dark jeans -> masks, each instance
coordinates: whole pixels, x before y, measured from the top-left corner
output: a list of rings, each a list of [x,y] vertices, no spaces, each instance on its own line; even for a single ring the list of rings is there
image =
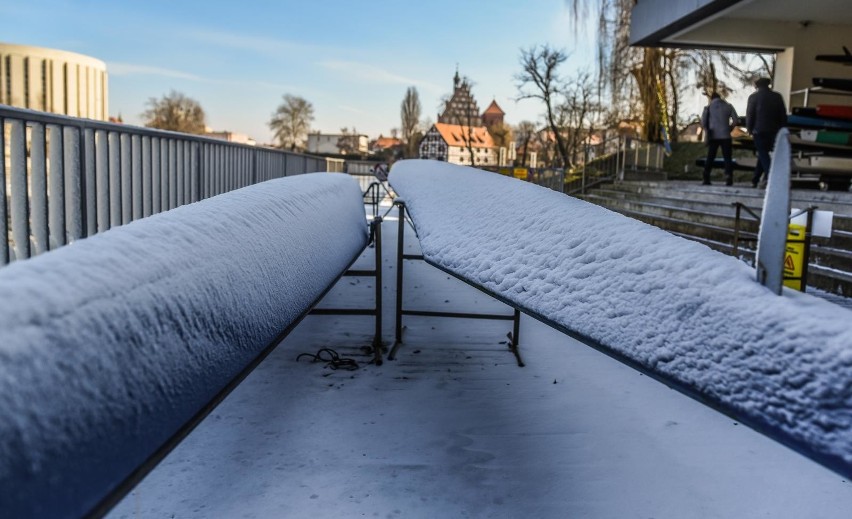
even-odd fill
[[[705,164],[703,174],[703,179],[705,183],[710,183],[710,173],[717,154],[717,150],[721,148],[724,164],[724,168],[726,181],[732,180],[733,169],[732,154],[732,141],[729,137],[728,139],[708,139],[708,153]]]
[[[752,181],[754,185],[758,184],[763,173],[765,173],[768,181],[768,176],[770,171],[771,161],[770,152],[774,149],[775,134],[769,133],[754,133],[753,138],[757,156],[757,160]]]

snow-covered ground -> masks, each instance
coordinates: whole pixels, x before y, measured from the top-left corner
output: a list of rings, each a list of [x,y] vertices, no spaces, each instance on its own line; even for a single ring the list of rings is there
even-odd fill
[[[505,322],[406,317],[405,340],[396,360],[377,368],[360,349],[371,342],[373,321],[363,317],[311,316],[108,516],[113,519],[139,517],[347,518],[352,517],[720,518],[743,517],[802,518],[847,518],[852,507],[852,488],[847,480],[798,454],[530,318],[522,318],[520,342],[526,366],[518,369],[504,342],[512,324]],[[406,308],[511,313],[506,307],[430,266],[417,262],[406,267]],[[364,307],[372,300],[372,280],[343,278],[322,305]],[[385,340],[392,339],[396,220],[385,222]],[[327,346],[364,362],[357,371],[334,371],[295,356]],[[409,228],[406,240],[408,252],[420,251]],[[365,255],[356,266],[370,267],[372,259]]]

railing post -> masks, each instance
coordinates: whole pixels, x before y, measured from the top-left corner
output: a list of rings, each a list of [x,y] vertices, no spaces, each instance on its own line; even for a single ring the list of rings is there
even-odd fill
[[[29,217],[29,206],[27,192],[26,143],[25,138],[26,129],[24,121],[13,119],[10,123],[10,178],[11,202],[10,206],[11,216],[12,234],[14,243],[15,260],[30,258]]]
[[[735,207],[735,222],[733,242],[733,256],[736,257],[738,256],[738,252],[739,232],[740,228],[741,208],[741,203],[737,202],[732,203]]]
[[[85,176],[83,157],[84,153],[83,147],[82,128],[66,126],[62,128],[64,145],[64,172],[65,206],[67,242],[72,242],[84,237],[86,202],[83,177]]]
[[[200,156],[198,172],[199,177],[198,181],[199,189],[199,200],[203,200],[209,197],[209,193],[211,181],[212,167],[212,162],[210,159],[210,145],[206,143],[201,143],[199,152]]]
[[[175,209],[178,205],[177,190],[178,181],[177,144],[175,139],[168,139],[168,148],[169,152],[168,159],[168,210]]]
[[[29,174],[30,184],[30,223],[32,236],[34,243],[34,250],[30,252],[34,255],[40,254],[49,250],[48,237],[48,223],[46,141],[46,129],[43,123],[37,122],[31,124],[30,161],[30,170]]]
[[[396,280],[395,333],[395,343],[399,345],[402,341],[402,316],[403,278],[403,270],[404,264],[403,260],[404,248],[404,234],[405,214],[406,208],[403,202],[397,201],[398,213],[397,263]]]
[[[96,213],[93,217],[96,224],[95,232],[102,232],[110,229],[110,207],[109,192],[110,188],[109,165],[109,143],[108,132],[104,130],[96,130],[94,140],[96,157],[95,182]]]
[[[639,151],[641,146],[638,145],[634,147],[634,157],[633,164],[632,164],[635,169],[638,173],[639,163]]]
[[[193,202],[194,194],[194,186],[195,178],[193,174],[194,148],[197,142],[187,140],[183,144],[184,154],[183,175],[184,195],[182,205],[185,205]]]
[[[186,204],[189,193],[190,174],[189,167],[189,152],[186,141],[176,140],[176,203],[175,207],[179,207]]]
[[[169,209],[169,144],[167,138],[163,137],[159,139],[159,157],[160,161],[159,174],[159,188],[160,194],[159,198],[160,204],[160,212],[165,211]]]
[[[203,145],[199,142],[193,142],[191,152],[191,169],[190,173],[191,181],[191,202],[198,202],[200,199],[200,177],[201,163],[202,158],[201,149]]]
[[[151,165],[152,191],[151,189],[152,214],[158,214],[162,209],[162,187],[163,183],[162,152],[162,139],[158,137],[151,138]]]
[[[374,358],[377,365],[382,365],[382,359],[383,355],[382,346],[382,330],[383,326],[382,317],[383,312],[382,295],[383,291],[382,270],[382,233],[381,228],[383,220],[381,216],[376,216],[373,220],[375,243],[375,280],[376,284],[375,293],[375,305],[376,309],[375,324],[375,336],[373,345],[374,351]]]
[[[809,259],[810,253],[810,249],[812,238],[813,216],[816,207],[811,206],[807,210],[807,220],[805,233],[802,270],[801,291],[806,292]]]
[[[152,155],[152,139],[148,136],[141,137],[141,165],[142,187],[142,216],[147,217],[153,214],[153,184]]]
[[[131,142],[130,156],[131,164],[131,171],[130,171],[132,190],[132,201],[131,214],[132,220],[136,220],[141,219],[144,215],[144,195],[142,165],[143,160],[141,136],[137,135],[131,135]]]
[[[7,182],[5,152],[5,120],[0,116],[0,151],[3,156],[0,160],[0,234],[2,238],[0,241],[0,266],[8,264],[10,260],[8,223],[7,194],[6,190]]]
[[[84,215],[85,235],[90,236],[97,232],[97,222],[98,206],[97,193],[98,187],[96,166],[97,158],[96,145],[97,147],[96,132],[94,129],[86,128],[82,131],[84,136],[83,156],[85,173],[81,180],[87,202]]]
[[[110,207],[110,228],[121,225],[122,221],[122,207],[121,158],[120,135],[112,131],[108,133],[109,151],[109,195],[108,195]]]
[[[254,184],[258,183],[257,165],[258,161],[258,157],[259,151],[254,149],[251,156],[251,183]]]
[[[133,220],[133,187],[134,189],[132,174],[132,152],[131,139],[129,134],[119,134],[120,152],[121,204],[121,224],[125,225],[129,223]]]

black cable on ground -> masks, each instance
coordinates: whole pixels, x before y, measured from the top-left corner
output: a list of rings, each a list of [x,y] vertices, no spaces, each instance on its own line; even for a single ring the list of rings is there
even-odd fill
[[[322,348],[315,354],[307,353],[303,353],[297,356],[296,361],[298,361],[303,357],[309,358],[314,362],[320,361],[322,362],[326,362],[326,367],[329,367],[335,370],[340,369],[350,370],[351,371],[356,370],[360,367],[355,360],[350,358],[340,357],[336,351],[329,348]]]

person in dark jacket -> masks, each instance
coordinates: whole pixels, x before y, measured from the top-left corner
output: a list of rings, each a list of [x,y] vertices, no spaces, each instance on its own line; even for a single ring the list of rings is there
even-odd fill
[[[787,117],[786,107],[782,96],[769,88],[770,82],[769,78],[761,78],[755,81],[756,91],[749,96],[746,115],[746,124],[748,132],[752,135],[757,154],[757,162],[751,184],[756,188],[761,180],[761,176],[765,173],[767,180],[769,174],[771,161],[770,154],[774,146],[775,139],[779,130],[786,125]]]
[[[732,105],[721,99],[719,93],[713,92],[710,103],[705,107],[701,119],[701,125],[705,133],[708,147],[708,151],[703,172],[703,185],[710,185],[710,174],[718,149],[721,148],[724,161],[725,185],[732,185],[733,179],[732,142],[731,133],[735,126],[738,118],[736,111]]]

